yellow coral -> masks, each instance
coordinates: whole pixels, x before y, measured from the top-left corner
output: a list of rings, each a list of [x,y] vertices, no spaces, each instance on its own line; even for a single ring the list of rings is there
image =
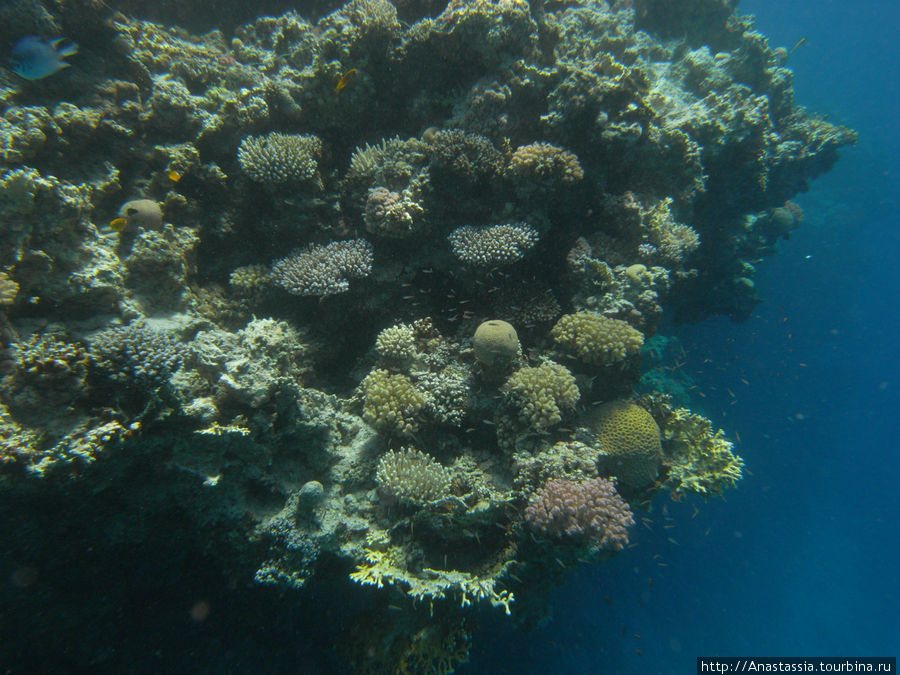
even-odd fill
[[[597,407],[588,414],[586,421],[599,442],[600,459],[599,463],[603,472],[617,477],[622,484],[636,488],[646,487],[656,480],[662,455],[660,430],[652,416],[643,408],[629,401],[619,400]]]
[[[365,400],[363,414],[364,419],[380,432],[408,435],[415,433],[418,429],[419,417],[428,400],[428,396],[417,388],[407,376],[400,374],[392,374],[382,369],[375,369],[363,381],[361,386]]]
[[[579,312],[562,316],[551,331],[551,335],[556,343],[568,354],[576,357],[583,362],[602,365],[612,365],[623,361],[639,353],[644,341],[643,334],[623,321],[587,312]]]
[[[550,361],[546,361],[537,367],[524,367],[515,372],[502,388],[514,401],[518,407],[520,419],[524,422],[540,432],[561,421],[564,410],[572,410],[580,396],[574,377],[565,367]]]
[[[727,439],[722,429],[714,431],[710,420],[685,408],[676,408],[665,422],[664,433],[667,444],[667,450],[672,456],[666,483],[676,495],[691,492],[707,496],[712,494],[721,495],[725,487],[733,487],[742,477],[743,459],[732,452],[733,443]]]

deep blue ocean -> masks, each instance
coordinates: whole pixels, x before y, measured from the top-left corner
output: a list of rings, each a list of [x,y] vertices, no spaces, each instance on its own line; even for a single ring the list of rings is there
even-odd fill
[[[476,640],[470,664],[457,672],[694,673],[696,656],[896,656],[900,645],[900,502],[897,491],[900,484],[900,360],[897,347],[900,330],[900,234],[898,208],[900,4],[888,0],[850,3],[833,0],[745,0],[737,9],[757,17],[757,25],[774,46],[790,47],[807,38],[790,58],[797,102],[859,131],[859,145],[843,152],[837,167],[795,200],[805,209],[806,222],[761,266],[757,286],[765,300],[744,325],[720,319],[662,330],[678,337],[687,354],[684,367],[707,395],[693,404],[734,437],[749,470],[736,490],[695,510],[692,502],[673,503],[658,495],[647,527],[635,528],[636,547],[599,566],[581,571],[557,593],[555,620],[526,636],[497,622],[489,628],[495,640]]]

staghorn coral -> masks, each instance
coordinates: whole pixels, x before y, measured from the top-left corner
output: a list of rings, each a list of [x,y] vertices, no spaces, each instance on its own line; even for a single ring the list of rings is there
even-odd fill
[[[430,397],[415,386],[407,376],[402,374],[392,374],[382,369],[374,369],[360,384],[364,399],[363,418],[378,431],[388,434],[395,433],[410,435],[417,431],[420,421],[420,417]]]
[[[602,365],[615,365],[639,354],[644,341],[643,334],[623,321],[587,312],[579,312],[562,316],[551,330],[551,335],[556,343],[566,353],[586,363]]]
[[[382,493],[389,497],[422,507],[429,503],[439,501],[450,495],[451,472],[429,455],[414,448],[404,448],[399,451],[389,450],[379,459],[375,479]]]
[[[565,367],[548,360],[535,367],[523,367],[516,371],[503,386],[503,391],[511,398],[521,420],[535,431],[542,432],[561,421],[564,413],[573,409],[580,397],[580,393],[572,375]]]
[[[448,237],[454,256],[465,264],[478,267],[485,267],[510,264],[521,260],[525,255],[539,240],[537,230],[524,223],[479,227],[463,226],[453,231]]]
[[[622,550],[628,543],[628,528],[634,524],[631,509],[617,493],[613,482],[601,477],[581,482],[563,479],[553,479],[547,482],[530,501],[524,512],[525,521],[531,529],[541,535],[556,539],[568,538],[586,540],[599,550]]]
[[[369,275],[372,269],[373,255],[371,244],[362,239],[334,242],[324,245],[311,245],[300,253],[277,261],[273,264],[271,275],[274,284],[295,295],[310,296],[326,296],[345,292],[349,290],[349,278],[361,278]]]
[[[126,325],[108,328],[94,335],[89,341],[89,352],[93,364],[115,381],[145,387],[157,387],[165,383],[168,379],[181,365],[185,356],[185,348],[167,332],[153,328],[148,322],[139,320]]]
[[[550,186],[560,184],[571,184],[582,180],[584,175],[580,162],[575,154],[549,143],[535,143],[519,146],[513,153],[508,166],[508,172],[514,176]]]
[[[600,455],[599,462],[601,473],[616,476],[621,484],[633,488],[643,488],[652,484],[657,478],[662,457],[660,431],[653,417],[643,408],[629,401],[619,400],[598,406],[586,414],[585,421],[589,429],[594,435]]]
[[[273,132],[263,136],[251,136],[243,139],[238,150],[238,161],[242,169],[252,181],[267,184],[281,184],[295,182],[308,181],[317,175],[318,166],[317,161],[322,149],[321,139],[313,135],[291,135]]]

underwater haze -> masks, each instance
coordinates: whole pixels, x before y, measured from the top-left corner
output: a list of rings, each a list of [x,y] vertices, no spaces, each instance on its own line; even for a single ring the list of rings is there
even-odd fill
[[[891,2],[732,0],[366,0],[154,1],[9,0],[0,8],[0,281],[0,669],[5,672],[514,673],[694,673],[698,656],[896,656],[898,645],[898,354],[897,120],[900,13]]]

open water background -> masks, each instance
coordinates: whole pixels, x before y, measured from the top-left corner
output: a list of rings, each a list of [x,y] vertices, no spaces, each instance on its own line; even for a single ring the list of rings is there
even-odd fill
[[[694,406],[734,437],[750,471],[737,489],[705,504],[671,503],[659,495],[650,514],[653,530],[637,525],[633,539],[639,544],[611,561],[580,572],[556,594],[556,620],[528,635],[509,629],[500,618],[487,618],[469,665],[457,672],[689,673],[699,655],[896,656],[900,645],[900,499],[900,349],[900,230],[897,215],[900,5],[895,1],[745,0],[738,10],[757,16],[757,25],[773,45],[789,47],[808,37],[791,57],[797,102],[859,131],[858,146],[844,151],[838,166],[798,198],[807,220],[760,269],[757,285],[765,301],[747,323],[737,325],[724,319],[671,329],[687,352],[686,370],[708,396]]]

